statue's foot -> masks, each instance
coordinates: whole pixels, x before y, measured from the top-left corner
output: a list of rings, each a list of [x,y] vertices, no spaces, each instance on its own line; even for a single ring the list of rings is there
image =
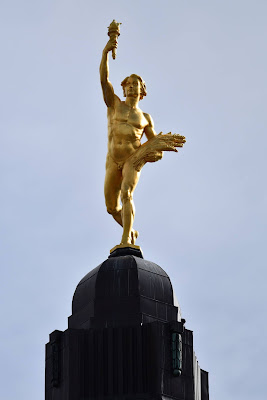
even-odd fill
[[[131,232],[131,233],[130,237],[124,238],[123,236],[120,244],[123,245],[134,245],[137,238],[139,236],[139,232],[133,229]]]
[[[122,241],[121,240],[120,245],[127,247],[127,246],[131,247],[132,244],[130,240],[128,241]]]
[[[133,229],[131,232],[131,244],[135,244],[135,242],[138,236],[139,236],[139,232],[138,231]]]

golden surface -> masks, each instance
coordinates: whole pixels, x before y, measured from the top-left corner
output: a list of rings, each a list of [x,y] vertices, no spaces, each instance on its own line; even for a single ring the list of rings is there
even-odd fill
[[[108,53],[111,51],[115,55],[119,30],[116,34],[110,34],[110,38],[103,51],[100,67],[100,77],[104,100],[107,107],[108,129],[108,150],[106,162],[106,172],[104,190],[107,210],[113,217],[123,228],[121,244],[127,247],[134,245],[139,233],[133,227],[135,213],[135,209],[133,201],[133,194],[139,179],[141,170],[145,163],[157,161],[161,159],[164,151],[173,151],[178,152],[177,147],[182,147],[185,142],[185,137],[177,134],[156,134],[152,118],[149,114],[143,112],[139,107],[139,102],[146,94],[146,90],[145,83],[140,76],[133,74],[126,78],[122,83],[123,91],[126,98],[125,101],[121,101],[119,97],[114,93],[113,87],[109,80],[109,76]],[[148,141],[141,145],[141,139],[144,133]],[[120,25],[114,20],[110,26],[115,24]]]
[[[117,40],[119,35],[120,35],[120,27],[121,23],[116,22],[114,19],[109,26],[108,29],[108,34],[111,40]],[[116,49],[115,46],[112,50],[112,56],[114,60],[116,57]]]
[[[117,249],[124,248],[129,248],[127,247],[133,248],[139,250],[141,250],[141,247],[133,244],[122,244],[114,246],[110,251],[110,254]]]

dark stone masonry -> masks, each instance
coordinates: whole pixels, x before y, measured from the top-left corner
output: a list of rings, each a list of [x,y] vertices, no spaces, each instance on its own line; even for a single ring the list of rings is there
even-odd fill
[[[144,260],[141,251],[129,248],[115,250],[105,261],[90,272],[79,282],[74,294],[72,304],[72,314],[69,318],[67,331],[56,331],[52,332],[46,348],[45,399],[50,400],[135,400],[149,399],[158,400],[209,400],[208,373],[200,369],[193,350],[193,332],[184,327],[185,321],[181,316],[179,306],[175,298],[170,278],[162,268],[152,262]]]

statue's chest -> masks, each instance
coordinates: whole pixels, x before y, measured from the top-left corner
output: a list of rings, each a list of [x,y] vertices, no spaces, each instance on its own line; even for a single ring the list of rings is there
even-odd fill
[[[139,129],[143,129],[147,124],[147,121],[144,116],[141,110],[133,109],[125,105],[121,105],[116,109],[114,117],[116,121],[123,123],[126,123],[133,126],[134,127]]]

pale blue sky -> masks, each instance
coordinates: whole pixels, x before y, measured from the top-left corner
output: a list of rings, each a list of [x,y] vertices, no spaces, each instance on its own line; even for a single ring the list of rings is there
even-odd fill
[[[98,69],[102,50],[108,38],[107,27],[113,18],[122,23],[117,59],[110,61],[110,78],[118,95],[122,97],[120,81],[131,73],[140,74],[147,83],[148,95],[140,104],[141,108],[152,115],[157,132],[176,132],[187,136],[186,146],[177,154],[166,154],[161,162],[145,166],[135,195],[136,211],[136,227],[141,234],[137,244],[142,247],[145,258],[159,264],[170,276],[188,328],[194,331],[195,349],[201,368],[210,371],[210,398],[215,400],[263,400],[266,395],[266,337],[267,333],[266,310],[266,199],[267,58],[266,53],[267,25],[267,1],[223,0],[108,1],[70,0],[2,0],[0,7],[1,72],[0,79],[0,134],[1,214],[0,243],[2,272],[1,287],[1,331],[0,398],[7,400],[35,400],[44,398],[44,347],[52,330],[67,330],[67,318],[71,313],[72,295],[79,280],[107,257],[111,248],[119,242],[121,231],[105,210],[103,190],[105,156],[107,146],[106,113],[99,82]]]

